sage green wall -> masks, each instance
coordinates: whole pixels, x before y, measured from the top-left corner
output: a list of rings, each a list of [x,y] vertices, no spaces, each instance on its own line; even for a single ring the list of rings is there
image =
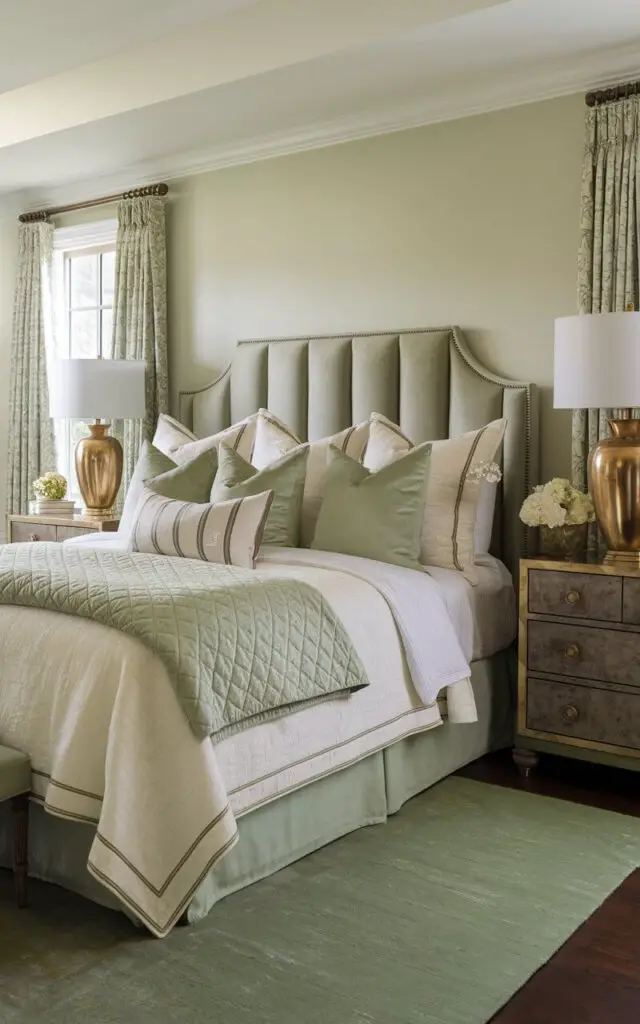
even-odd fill
[[[174,400],[178,389],[201,386],[226,366],[237,338],[258,335],[342,332],[456,323],[464,328],[478,357],[489,367],[508,376],[537,382],[542,388],[542,475],[568,475],[570,464],[570,415],[551,409],[553,317],[574,311],[584,99],[573,96],[193,177],[172,183],[169,210],[169,322]],[[4,507],[10,325],[15,265],[16,224],[14,218],[0,222],[0,507]],[[63,224],[114,216],[112,207],[64,218]]]
[[[570,415],[551,409],[553,317],[575,312],[576,272],[584,99],[574,96],[192,177],[172,184],[169,220],[170,264],[170,337],[174,389],[201,386],[228,363],[237,337],[338,332],[457,323],[464,328],[477,355],[490,368],[508,376],[534,381],[542,386],[542,475],[570,473]]]

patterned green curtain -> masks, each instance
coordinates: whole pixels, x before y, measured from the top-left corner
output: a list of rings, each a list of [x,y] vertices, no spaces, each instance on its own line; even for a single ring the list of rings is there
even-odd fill
[[[18,266],[13,314],[10,380],[7,489],[7,513],[12,514],[27,513],[33,480],[43,473],[55,469],[53,424],[48,414],[48,393],[45,342],[45,316],[43,298],[44,273],[52,254],[53,228],[47,221],[19,225]]]
[[[631,304],[639,310],[639,240],[638,225],[640,180],[639,141],[640,97],[635,96],[624,100],[587,109],[582,184],[581,228],[578,267],[578,309],[580,313],[591,313],[623,311]],[[600,438],[610,436],[606,420],[614,414],[610,409],[575,410],[573,417],[572,453],[573,483],[586,491],[588,454]],[[595,554],[603,549],[594,523],[589,540],[589,550]]]
[[[112,350],[112,358],[146,360],[146,418],[117,424],[115,432],[120,438],[124,448],[123,495],[131,478],[143,440],[152,438],[159,413],[168,411],[168,378],[166,304],[166,245],[164,200],[159,197],[125,199],[118,204]]]

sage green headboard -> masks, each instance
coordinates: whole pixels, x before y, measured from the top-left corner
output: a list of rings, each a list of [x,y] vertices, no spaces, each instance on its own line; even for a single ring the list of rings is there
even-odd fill
[[[364,420],[375,410],[389,417],[416,443],[455,436],[505,415],[508,419],[503,458],[502,504],[498,510],[492,550],[516,573],[518,558],[528,553],[527,532],[517,516],[522,501],[537,481],[537,397],[534,385],[506,380],[485,369],[472,355],[461,330],[454,326],[322,337],[255,339],[239,342],[231,366],[216,380],[201,390],[180,393],[180,419],[202,437],[217,431],[265,407],[277,415],[304,440],[314,440]]]

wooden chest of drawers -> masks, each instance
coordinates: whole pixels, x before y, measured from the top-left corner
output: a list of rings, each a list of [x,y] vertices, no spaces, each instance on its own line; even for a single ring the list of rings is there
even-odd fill
[[[525,775],[537,762],[537,753],[546,751],[617,764],[640,770],[640,571],[625,571],[599,565],[529,560],[521,562],[517,747],[513,758]]]

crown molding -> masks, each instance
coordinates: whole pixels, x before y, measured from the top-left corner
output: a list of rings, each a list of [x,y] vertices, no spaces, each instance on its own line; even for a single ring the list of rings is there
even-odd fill
[[[231,143],[129,166],[114,174],[21,194],[21,209],[28,212],[39,208],[86,200],[103,194],[145,185],[158,180],[174,181],[196,175],[340,144],[534,103],[609,86],[640,75],[638,52],[636,44],[590,55],[568,68],[541,69],[533,76],[512,75],[479,87],[471,81],[465,91],[419,98],[411,102],[366,110],[340,118],[254,137]],[[13,209],[16,205],[16,193],[4,198]],[[5,207],[0,197],[0,215]]]

